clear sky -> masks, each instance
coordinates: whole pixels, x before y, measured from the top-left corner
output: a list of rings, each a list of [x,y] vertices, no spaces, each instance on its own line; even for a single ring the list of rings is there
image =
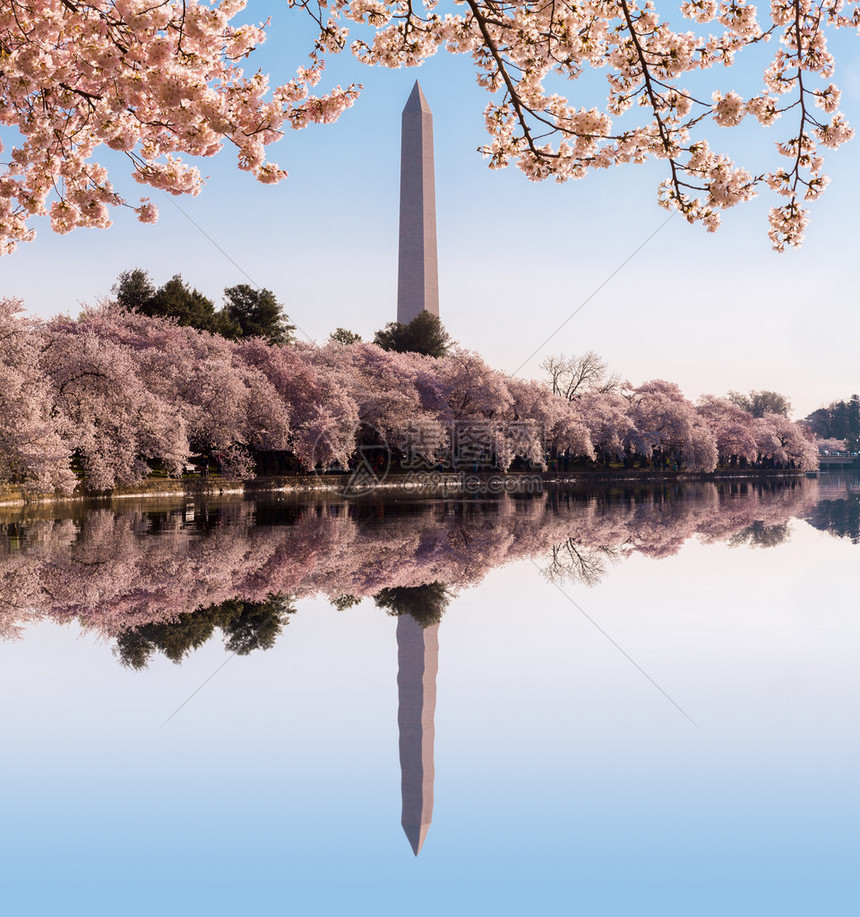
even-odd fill
[[[485,141],[482,113],[489,96],[476,84],[470,59],[441,54],[416,70],[368,69],[347,56],[332,61],[322,87],[358,80],[365,88],[357,104],[336,124],[289,133],[270,154],[291,176],[278,186],[262,186],[237,169],[230,150],[200,165],[210,180],[200,197],[174,199],[152,191],[162,217],[154,227],[138,224],[131,214],[117,213],[112,229],[56,236],[43,224],[35,241],[2,260],[3,294],[21,297],[32,312],[44,316],[76,310],[106,294],[122,269],[142,266],[159,284],[176,273],[219,303],[224,286],[247,281],[274,290],[294,321],[310,338],[322,340],[338,325],[368,336],[395,318],[400,110],[418,77],[434,114],[441,316],[455,339],[502,370],[538,377],[544,355],[596,350],[634,384],[658,377],[677,382],[689,396],[766,387],[789,395],[799,416],[860,389],[856,352],[860,321],[855,290],[856,214],[860,205],[856,142],[825,156],[832,185],[814,208],[804,248],[781,255],[772,252],[766,235],[768,198],[728,211],[716,236],[668,215],[656,205],[656,185],[663,176],[657,165],[616,168],[567,185],[529,183],[516,168],[492,172],[475,149]],[[303,60],[304,24],[298,13],[262,0],[250,4],[250,18],[273,17],[269,40],[259,54],[259,66],[283,82]],[[839,39],[837,79],[849,121],[860,125],[860,58],[855,36]],[[793,127],[785,118],[769,131],[717,132],[713,146],[757,143],[765,153]],[[120,157],[111,154],[116,185],[134,201],[141,195]],[[711,87],[734,88],[732,71],[720,71]],[[602,88],[596,96],[575,95],[585,107],[602,102]],[[656,231],[650,240],[615,276],[611,275]],[[749,167],[766,166],[760,156]]]

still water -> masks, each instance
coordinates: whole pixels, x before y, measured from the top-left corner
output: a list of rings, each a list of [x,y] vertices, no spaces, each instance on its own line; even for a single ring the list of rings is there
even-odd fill
[[[260,498],[136,502],[0,511],[0,688],[2,695],[4,816],[0,836],[4,914],[569,914],[597,915],[854,914],[858,893],[860,637],[860,486],[855,478],[823,475],[816,479],[564,490],[490,500]]]

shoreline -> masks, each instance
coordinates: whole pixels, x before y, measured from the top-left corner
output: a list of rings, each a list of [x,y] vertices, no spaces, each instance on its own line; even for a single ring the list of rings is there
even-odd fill
[[[411,495],[432,494],[435,489],[444,495],[482,493],[510,493],[533,492],[536,487],[565,485],[578,486],[591,484],[676,483],[730,480],[793,479],[820,472],[752,468],[748,469],[725,469],[707,473],[640,469],[601,471],[479,473],[435,472],[423,473],[417,481],[402,473],[391,474],[368,489],[367,494],[377,490],[383,492],[402,490]],[[244,497],[260,493],[328,494],[345,492],[352,476],[343,474],[300,475],[259,477],[245,482],[221,478],[199,479],[149,479],[138,484],[103,493],[75,492],[71,494],[27,492],[12,484],[0,485],[0,507],[9,508],[47,504],[61,504],[146,498],[185,497]],[[482,487],[492,483],[496,489]]]

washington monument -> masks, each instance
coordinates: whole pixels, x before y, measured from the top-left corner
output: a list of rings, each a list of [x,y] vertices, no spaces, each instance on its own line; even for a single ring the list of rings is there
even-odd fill
[[[397,622],[398,666],[398,690],[399,698],[398,715],[402,802],[402,826],[415,855],[420,852],[432,820],[434,780],[434,720],[436,696],[436,678],[438,666],[438,622],[424,629],[410,614],[402,614]]]
[[[424,310],[439,316],[432,113],[417,80],[402,113],[400,212],[397,322],[408,324]]]

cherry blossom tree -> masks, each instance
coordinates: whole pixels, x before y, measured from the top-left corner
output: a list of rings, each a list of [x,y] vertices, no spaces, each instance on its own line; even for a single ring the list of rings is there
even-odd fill
[[[259,339],[239,345],[238,358],[263,374],[272,386],[288,412],[290,435],[288,446],[305,466],[312,469],[318,464],[327,467],[336,462],[345,468],[355,447],[355,434],[359,423],[358,408],[353,397],[345,389],[344,382],[326,361],[314,364],[315,347],[305,345],[272,348]]]
[[[589,430],[598,460],[607,465],[613,460],[620,460],[630,453],[645,454],[651,446],[640,434],[630,414],[631,407],[630,402],[619,394],[594,392],[580,397],[578,404]]]
[[[7,405],[0,422],[0,477],[51,489],[73,486],[70,459],[78,461],[86,489],[103,491],[140,481],[156,463],[169,474],[179,474],[192,454],[215,460],[227,478],[253,478],[259,458],[274,454],[284,469],[349,468],[359,446],[388,445],[404,468],[450,461],[471,430],[488,446],[483,462],[508,470],[516,459],[545,469],[547,459],[594,461],[633,460],[682,471],[713,472],[718,460],[732,465],[742,461],[801,470],[816,467],[817,448],[801,427],[779,413],[756,418],[724,399],[704,398],[696,409],[674,384],[657,380],[620,394],[595,391],[568,399],[535,380],[521,380],[496,371],[475,354],[458,349],[442,358],[386,351],[371,343],[273,344],[259,338],[237,342],[178,323],[176,319],[141,315],[109,302],[84,310],[78,318],[58,317],[46,323],[20,317],[18,303],[6,300],[0,307],[0,403]]]
[[[391,67],[416,66],[439,50],[472,56],[479,83],[492,95],[483,116],[490,138],[482,150],[493,169],[515,162],[531,180],[581,178],[594,169],[656,159],[666,167],[657,200],[712,231],[720,223],[720,212],[767,189],[775,196],[768,232],[775,248],[800,244],[807,221],[806,203],[819,197],[827,183],[820,149],[839,147],[854,135],[841,111],[828,36],[860,25],[857,0],[774,0],[762,11],[745,0],[683,0],[667,10],[648,0],[553,2],[462,0],[438,8],[436,0],[288,0],[289,15],[311,16],[317,36],[307,58],[286,83],[271,89],[267,74],[244,75],[240,65],[265,38],[265,26],[240,21],[245,0],[168,0],[154,5],[142,0],[1,0],[0,5],[0,124],[8,126],[12,146],[0,178],[0,253],[33,238],[32,218],[48,214],[55,232],[110,225],[110,207],[127,205],[146,223],[157,219],[156,207],[145,197],[130,204],[116,189],[99,154],[105,147],[125,155],[136,182],[174,194],[197,194],[204,180],[189,158],[215,155],[227,142],[236,149],[239,167],[267,184],[279,181],[287,174],[265,157],[285,129],[333,121],[356,100],[357,84],[313,96],[327,56],[348,49],[362,63]],[[767,128],[782,117],[788,125],[776,143],[778,160],[762,171],[752,171],[719,150],[716,128],[732,128],[752,119]],[[740,85],[737,66],[729,87],[721,74],[741,59],[762,56],[762,84]],[[608,94],[590,89],[599,71],[606,73]]]
[[[643,384],[632,392],[631,416],[645,443],[645,456],[663,466],[670,461],[694,471],[713,471],[717,463],[717,448],[713,435],[698,416],[693,405],[686,399],[676,385],[662,380],[656,380]]]
[[[376,344],[360,343],[345,345],[331,342],[313,351],[314,366],[325,366],[332,377],[340,380],[356,403],[359,423],[384,439],[388,446],[404,451],[417,447],[431,463],[447,443],[447,430],[437,410],[438,402],[434,392],[421,385],[428,372],[434,373],[436,361],[416,353],[402,353],[384,350]],[[415,435],[419,430],[422,434],[419,440]]]
[[[254,464],[249,449],[286,449],[289,442],[289,417],[285,406],[263,373],[237,358],[236,345],[216,335],[179,325],[173,320],[131,314],[109,303],[83,312],[78,320],[56,319],[47,326],[50,343],[43,356],[52,380],[59,414],[66,418],[71,448],[82,455],[88,487],[99,490],[137,481],[148,472],[147,460],[158,458],[169,472],[177,473],[192,451],[215,456],[227,477],[253,478]]]
[[[232,24],[245,6],[244,0],[222,0],[211,4],[194,0],[170,0],[154,4],[141,0],[3,0],[0,7],[0,123],[18,129],[0,180],[0,252],[10,252],[18,242],[32,240],[31,217],[49,215],[54,231],[64,233],[78,227],[110,226],[110,207],[131,205],[143,223],[157,219],[156,207],[145,197],[130,205],[116,190],[104,165],[94,159],[101,147],[125,153],[135,182],[175,194],[197,194],[204,182],[198,168],[183,157],[212,156],[228,141],[236,150],[239,167],[267,184],[279,181],[287,174],[265,158],[266,147],[281,137],[284,124],[294,128],[332,121],[355,99],[356,87],[338,88],[323,96],[310,95],[322,75],[323,61],[311,60],[286,83],[270,90],[269,79],[260,71],[246,78],[239,65],[265,37],[263,26]]]
[[[49,491],[60,490],[71,491],[76,481],[69,464],[69,451],[62,437],[58,418],[51,413],[50,385],[38,362],[43,341],[38,323],[22,316],[23,306],[17,299],[0,299],[0,481],[12,481],[27,489]]]
[[[709,427],[715,439],[720,463],[733,466],[741,462],[754,463],[758,453],[752,414],[727,399],[705,396],[698,402],[698,411]]]
[[[504,377],[490,368],[476,353],[461,350],[438,361],[436,374],[442,389],[446,418],[451,421],[476,420],[492,420],[512,409],[513,400]]]
[[[175,407],[148,389],[140,377],[128,350],[88,327],[86,323],[59,317],[48,324],[41,363],[51,382],[52,410],[69,450],[81,460],[86,486],[91,490],[102,491],[139,482],[148,472],[147,459],[162,458],[170,468],[177,469],[187,453],[186,427],[177,417]]]
[[[569,403],[566,398],[556,394],[548,395],[544,386],[537,381],[507,378],[507,387],[513,399],[511,411],[511,423],[505,429],[515,455],[544,466],[544,453],[547,449],[554,458],[563,455],[593,459],[594,451],[589,430],[583,417]]]
[[[816,439],[815,444],[819,450],[832,453],[835,452],[843,452],[847,451],[847,442],[843,439],[828,438],[824,439]]]
[[[818,450],[813,441],[807,438],[800,426],[781,414],[767,413],[753,422],[760,460],[768,463],[775,467],[790,468],[804,471],[817,469],[819,464]]]
[[[658,190],[660,204],[713,231],[720,223],[720,212],[768,188],[777,197],[770,211],[770,239],[777,250],[800,243],[807,220],[805,202],[815,200],[827,185],[820,148],[836,148],[854,135],[839,107],[841,90],[831,81],[836,63],[827,45],[827,34],[860,26],[860,8],[855,1],[775,0],[762,11],[745,0],[686,0],[667,10],[647,0],[634,0],[539,3],[467,0],[440,14],[434,1],[421,4],[399,0],[336,0],[330,3],[290,0],[308,11],[320,25],[319,45],[334,52],[348,45],[348,22],[365,24],[349,48],[363,62],[392,66],[416,65],[440,49],[472,55],[480,84],[494,96],[484,112],[490,140],[482,150],[496,169],[514,161],[531,180],[581,178],[593,169],[654,159],[664,162],[666,175]],[[776,145],[779,159],[767,170],[755,174],[715,148],[709,129],[735,127],[749,117],[767,128],[783,116],[791,123]],[[726,87],[716,73],[710,85],[701,73],[731,67],[739,57],[753,55],[772,39],[775,49],[766,58],[762,85]],[[606,70],[608,97],[599,92],[586,101],[591,71]],[[582,79],[586,89],[563,90],[565,83]]]

